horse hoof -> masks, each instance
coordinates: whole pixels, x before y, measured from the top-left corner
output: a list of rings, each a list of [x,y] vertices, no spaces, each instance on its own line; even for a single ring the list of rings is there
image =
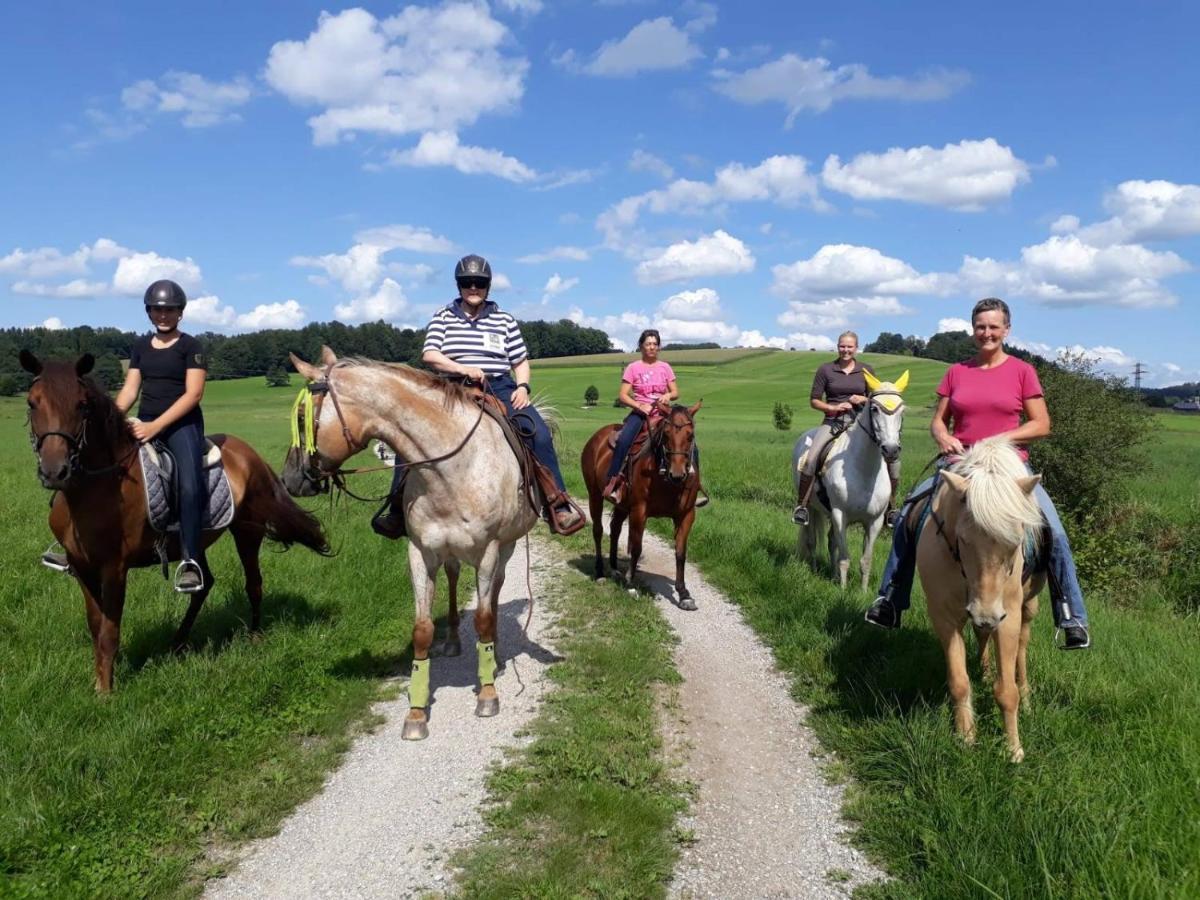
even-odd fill
[[[428,735],[428,726],[426,721],[407,719],[404,724],[401,737],[404,740],[414,741],[427,739]]]
[[[672,598],[672,602],[680,609],[686,611],[695,611],[698,609],[697,605],[688,593],[686,592]]]
[[[493,717],[499,714],[500,703],[498,698],[484,698],[478,699],[475,712],[476,716],[481,717]]]
[[[1011,752],[1011,763],[1018,764],[1024,761],[1025,755],[1023,748],[1018,747],[1018,748]]]
[[[447,639],[444,643],[442,649],[442,655],[446,657],[457,657],[461,655],[462,651],[461,641],[458,639]]]

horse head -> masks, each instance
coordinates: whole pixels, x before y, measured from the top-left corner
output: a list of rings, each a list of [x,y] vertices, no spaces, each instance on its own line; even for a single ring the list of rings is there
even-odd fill
[[[690,407],[674,405],[658,427],[657,432],[659,450],[667,462],[667,477],[672,484],[682,484],[692,472],[692,463],[695,434],[694,417],[701,407],[702,400]]]
[[[56,490],[64,489],[74,482],[82,472],[80,457],[86,443],[89,419],[96,405],[97,389],[83,380],[92,369],[95,361],[91,354],[84,354],[73,363],[50,360],[43,362],[28,350],[22,350],[19,358],[23,368],[35,376],[27,397],[30,438],[38,463],[38,477],[44,487]]]
[[[894,383],[881,381],[869,372],[864,373],[869,392],[867,405],[863,412],[867,420],[866,428],[872,439],[879,447],[884,459],[890,464],[900,457],[903,417],[905,406],[902,395],[909,382],[909,373],[907,369]]]
[[[974,445],[961,462],[941,473],[944,488],[939,492],[934,506],[935,522],[966,583],[966,612],[976,627],[992,629],[1006,617],[1005,596],[1013,591],[1020,591],[1025,541],[1028,535],[1038,533],[1042,526],[1042,516],[1033,492],[1040,481],[1040,475],[1029,475],[1011,443],[989,440]]]
[[[297,372],[304,376],[308,382],[298,398],[293,411],[292,445],[287,454],[282,473],[283,483],[291,496],[312,496],[328,489],[328,479],[346,459],[363,448],[363,442],[354,429],[358,427],[358,417],[340,400],[331,378],[339,360],[330,348],[323,345],[321,359],[323,366],[312,365],[293,353],[288,355]]]

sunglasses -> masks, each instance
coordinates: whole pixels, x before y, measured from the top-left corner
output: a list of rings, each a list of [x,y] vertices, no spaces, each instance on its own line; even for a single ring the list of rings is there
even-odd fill
[[[483,278],[462,278],[457,282],[460,289],[467,289],[488,290],[491,280]]]

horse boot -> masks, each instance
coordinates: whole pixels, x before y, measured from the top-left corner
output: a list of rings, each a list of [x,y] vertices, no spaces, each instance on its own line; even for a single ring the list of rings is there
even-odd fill
[[[793,511],[793,523],[800,525],[809,525],[809,515],[807,507],[815,481],[815,476],[802,472],[800,476],[797,488],[797,504]]]
[[[403,506],[403,489],[407,474],[407,470],[395,490],[391,493],[382,507],[376,512],[371,521],[371,527],[378,534],[390,540],[397,540],[407,535],[405,518]]]
[[[565,490],[559,490],[553,476],[548,468],[531,456],[535,476],[544,500],[544,515],[553,533],[562,536],[568,536],[582,529],[588,522],[581,508],[569,497]]]

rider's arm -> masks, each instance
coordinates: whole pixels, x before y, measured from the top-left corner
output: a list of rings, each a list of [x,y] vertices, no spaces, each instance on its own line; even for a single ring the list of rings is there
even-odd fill
[[[529,384],[531,373],[531,367],[527,357],[513,366],[513,374],[518,386],[512,395],[511,400],[514,409],[521,409],[529,405],[530,401],[531,389],[523,386]]]
[[[931,434],[941,454],[963,454],[965,450],[961,442],[949,432],[949,423],[951,418],[950,411],[950,398],[946,396],[940,396],[930,427]]]
[[[152,422],[145,424],[144,429],[146,435],[144,439],[149,440],[161,433],[165,428],[181,419],[200,405],[203,395],[207,371],[201,368],[190,368],[186,370],[184,393],[164,412]]]
[[[480,380],[483,373],[479,369],[463,365],[455,361],[439,350],[427,349],[422,353],[422,362],[439,372],[449,375],[455,375],[467,377],[476,380]]]
[[[658,398],[658,404],[668,407],[679,397],[679,392],[676,380],[670,380],[667,387],[667,391]]]
[[[628,382],[622,381],[618,397],[618,400],[626,407],[644,414],[648,414],[648,405],[640,403],[633,397],[633,385]]]
[[[1023,409],[1026,421],[1014,430],[1003,433],[997,436],[1018,444],[1023,444],[1049,436],[1051,432],[1051,422],[1046,402],[1043,396],[1039,396],[1024,399],[1023,404]]]
[[[127,413],[136,401],[140,391],[141,381],[141,374],[140,369],[130,368],[126,373],[125,381],[115,400],[115,404],[123,414]]]

